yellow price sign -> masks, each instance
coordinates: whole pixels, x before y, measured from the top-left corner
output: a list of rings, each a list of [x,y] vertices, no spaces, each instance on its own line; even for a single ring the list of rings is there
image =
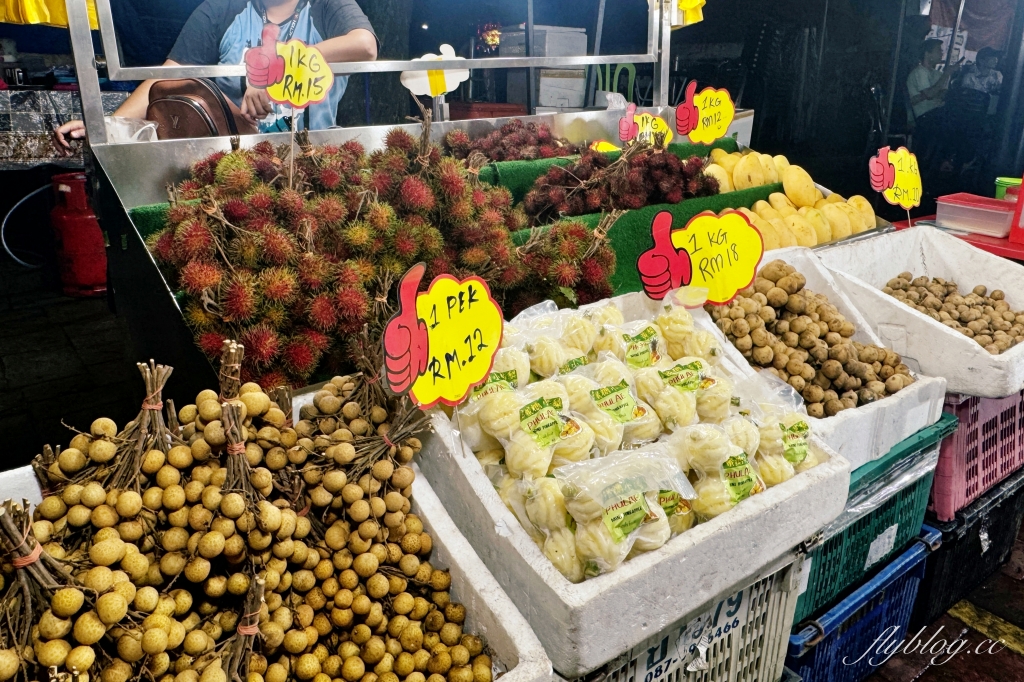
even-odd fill
[[[707,212],[695,216],[681,229],[672,229],[672,213],[663,210],[652,221],[653,246],[638,258],[637,265],[644,291],[652,299],[661,300],[672,290],[684,286],[703,288],[708,291],[708,303],[723,305],[733,300],[738,292],[752,283],[764,252],[763,237],[741,212],[729,211],[720,216]]]
[[[679,135],[686,135],[693,144],[708,144],[725,136],[735,116],[735,106],[728,90],[708,87],[696,94],[697,81],[691,81],[687,86],[685,100],[676,108],[676,128]]]
[[[674,135],[668,123],[663,118],[646,113],[634,115],[634,119],[637,124],[638,128],[636,139],[647,144],[655,144],[658,135],[663,135],[664,137],[661,143],[662,147],[668,146]]]
[[[302,41],[294,39],[286,43],[276,43],[276,56],[283,61],[283,72],[280,80],[267,87],[267,93],[271,101],[297,109],[302,109],[326,99],[334,83],[334,76],[327,62],[320,51],[314,46],[307,45]]]
[[[461,281],[447,274],[436,277],[425,292],[415,294],[426,267],[419,263],[404,276],[399,288],[399,311],[389,322],[384,333],[385,371],[389,386],[394,393],[410,392],[412,399],[424,410],[441,403],[452,406],[459,404],[474,388],[487,380],[503,334],[503,315],[486,282],[476,275]]]
[[[871,185],[874,190],[881,192],[888,203],[902,207],[906,210],[919,206],[923,190],[919,167],[916,156],[905,147],[894,150],[884,146],[869,162],[869,172]]]

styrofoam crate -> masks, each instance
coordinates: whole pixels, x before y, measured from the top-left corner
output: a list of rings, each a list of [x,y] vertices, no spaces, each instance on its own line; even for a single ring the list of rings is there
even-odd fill
[[[544,555],[501,500],[479,462],[455,434],[450,420],[440,410],[432,413],[434,432],[425,438],[419,466],[455,522],[507,593],[513,598],[543,644],[557,673],[568,680],[588,674],[676,623],[682,615],[695,613],[706,603],[750,583],[751,577],[789,552],[838,516],[845,505],[849,484],[849,463],[813,436],[810,445],[826,462],[743,502],[729,512],[676,537],[657,550],[625,562],[618,570],[577,584],[569,583]]]
[[[781,567],[767,567],[764,575],[748,585],[703,605],[696,614],[690,614],[660,633],[656,634],[584,679],[593,681],[610,682],[744,682],[750,680],[776,681],[784,676],[784,660],[793,623],[799,576],[798,564],[794,556],[787,556],[781,562]],[[710,637],[710,645],[703,657],[696,645],[705,637]],[[699,656],[707,663],[706,669],[688,670]]]
[[[981,250],[960,239],[928,226],[918,226],[845,245],[824,248],[814,251],[887,347],[900,354],[911,368],[929,376],[946,378],[948,392],[988,398],[1000,398],[1012,395],[1024,389],[1024,344],[1016,346],[999,355],[991,355],[971,339],[885,294],[880,290],[889,280],[905,270],[917,276],[938,277],[957,282],[964,293],[979,284],[1006,292],[1006,299],[1014,310],[1024,309],[1024,266]]]
[[[832,417],[811,420],[811,428],[823,441],[849,461],[853,470],[883,456],[900,442],[917,432],[937,422],[941,415],[947,383],[942,378],[918,376],[915,382],[895,395],[855,409],[843,411]],[[852,339],[865,344],[883,345],[882,340],[875,335],[870,324],[844,293],[832,275],[818,259],[817,252],[805,247],[791,247],[770,251],[764,261],[779,259],[791,265],[807,279],[806,288],[825,296],[858,329]],[[734,363],[741,365],[746,371],[755,372],[734,346],[726,343],[726,349]]]
[[[553,679],[551,662],[532,629],[463,536],[425,478],[421,473],[413,481],[412,511],[418,514],[434,543],[430,559],[432,566],[450,571],[452,599],[466,606],[466,631],[483,637],[498,663],[507,672],[500,678],[509,682],[548,682]],[[13,499],[19,501],[26,498],[35,505],[41,500],[40,488],[29,466],[0,473],[0,500]]]

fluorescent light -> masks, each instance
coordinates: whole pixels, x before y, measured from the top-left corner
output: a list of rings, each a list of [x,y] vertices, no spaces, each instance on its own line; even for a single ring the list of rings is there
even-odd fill
[[[429,28],[428,24],[425,23],[420,27],[424,30],[428,30]]]

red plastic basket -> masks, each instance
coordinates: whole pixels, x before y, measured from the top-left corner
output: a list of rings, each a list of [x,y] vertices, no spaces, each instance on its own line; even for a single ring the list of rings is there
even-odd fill
[[[956,513],[988,491],[1024,464],[1024,391],[1004,398],[990,399],[947,393],[944,410],[958,417],[959,426],[954,434],[943,442],[934,480],[929,508],[941,521],[953,521]]]

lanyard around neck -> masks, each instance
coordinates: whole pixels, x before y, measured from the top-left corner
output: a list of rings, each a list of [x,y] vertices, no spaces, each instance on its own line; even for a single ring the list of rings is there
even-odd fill
[[[306,0],[300,0],[291,18],[289,27],[279,39],[280,42],[287,42],[291,40],[294,35],[299,19],[300,13],[306,4]],[[264,24],[271,23],[268,17],[266,8],[260,2],[260,11],[262,20]]]

